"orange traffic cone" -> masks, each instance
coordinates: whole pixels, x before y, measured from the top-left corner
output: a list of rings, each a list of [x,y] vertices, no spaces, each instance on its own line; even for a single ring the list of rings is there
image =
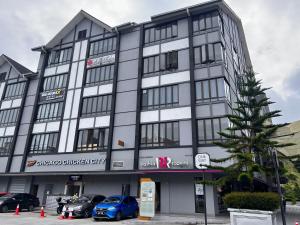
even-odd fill
[[[19,212],[19,203],[16,208],[15,215],[20,215]]]
[[[71,220],[73,219],[72,211],[69,211],[68,219]]]
[[[45,217],[44,207],[43,206],[41,207],[40,216],[41,218]]]
[[[61,215],[57,218],[60,219],[62,219],[60,220],[65,219],[65,215],[66,207],[64,206],[62,210],[62,211]]]

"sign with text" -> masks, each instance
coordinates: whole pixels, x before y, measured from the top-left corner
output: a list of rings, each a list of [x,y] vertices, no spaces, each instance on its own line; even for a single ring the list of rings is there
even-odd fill
[[[147,168],[167,169],[182,168],[188,168],[189,164],[189,162],[185,160],[179,161],[175,160],[170,157],[156,157],[155,160],[153,160],[145,161],[142,165],[142,167]]]
[[[140,216],[143,217],[154,217],[155,213],[155,182],[154,182],[150,180],[143,180],[141,181],[140,200]]]
[[[208,167],[210,164],[210,158],[209,154],[205,153],[199,153],[201,154],[197,154],[195,157],[195,165],[197,169],[207,169],[207,165]]]
[[[95,58],[91,58],[87,60],[86,69],[98,66],[106,65],[110,64],[115,63],[115,54],[111,54],[113,55],[108,55]]]
[[[43,101],[47,101],[63,98],[64,96],[64,92],[66,92],[62,89],[55,89],[57,90],[42,92],[40,95],[40,99],[41,103]]]

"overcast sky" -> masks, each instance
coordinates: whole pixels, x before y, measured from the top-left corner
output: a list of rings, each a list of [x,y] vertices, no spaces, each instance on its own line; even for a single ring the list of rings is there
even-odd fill
[[[300,120],[300,37],[300,0],[285,1],[281,0],[226,0],[227,4],[235,11],[242,21],[252,62],[255,70],[263,81],[264,86],[273,88],[268,94],[272,101],[278,102],[270,109],[281,109],[283,116],[275,120],[275,122],[288,122]],[[18,0],[0,0],[0,54],[4,53],[26,66],[35,72],[39,56],[37,52],[32,52],[30,48],[46,44],[81,8],[111,26],[117,25],[126,22],[140,22],[149,21],[151,16],[160,13],[203,2],[205,0],[28,0],[24,1]]]

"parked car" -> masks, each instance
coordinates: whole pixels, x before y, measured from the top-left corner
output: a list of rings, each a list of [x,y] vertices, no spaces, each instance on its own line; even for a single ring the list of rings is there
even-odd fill
[[[6,195],[10,193],[7,192],[0,192],[0,197]]]
[[[0,197],[0,211],[3,212],[7,212],[10,210],[15,210],[18,204],[19,204],[19,207],[20,211],[24,209],[26,209],[29,211],[33,211],[34,207],[38,207],[40,203],[39,204],[39,199],[35,196],[30,194],[24,193],[12,193]]]
[[[119,220],[126,217],[132,217],[136,218],[138,215],[139,209],[138,204],[135,198],[130,196],[115,195],[107,198],[102,202],[96,205],[93,210],[92,215],[94,219],[95,220],[99,220],[102,218],[112,219]]]
[[[67,217],[71,211],[72,213],[72,217],[82,217],[87,218],[92,216],[92,211],[96,204],[100,203],[101,202],[105,199],[105,196],[101,195],[83,195],[79,197],[79,198],[71,200],[65,205],[66,207],[66,211]]]

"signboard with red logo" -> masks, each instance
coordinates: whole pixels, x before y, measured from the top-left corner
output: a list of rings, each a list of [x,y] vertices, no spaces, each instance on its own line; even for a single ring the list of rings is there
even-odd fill
[[[170,157],[164,156],[160,156],[162,157],[157,157],[153,160],[148,160],[142,163],[142,167],[144,168],[148,168],[165,169],[173,169],[188,168],[189,166],[189,162],[184,160],[180,161],[175,160]]]
[[[87,60],[87,64],[86,67],[89,68],[90,68],[98,66],[106,65],[110,64],[115,63],[115,54],[111,54],[113,55],[108,55],[95,58],[91,58]]]

